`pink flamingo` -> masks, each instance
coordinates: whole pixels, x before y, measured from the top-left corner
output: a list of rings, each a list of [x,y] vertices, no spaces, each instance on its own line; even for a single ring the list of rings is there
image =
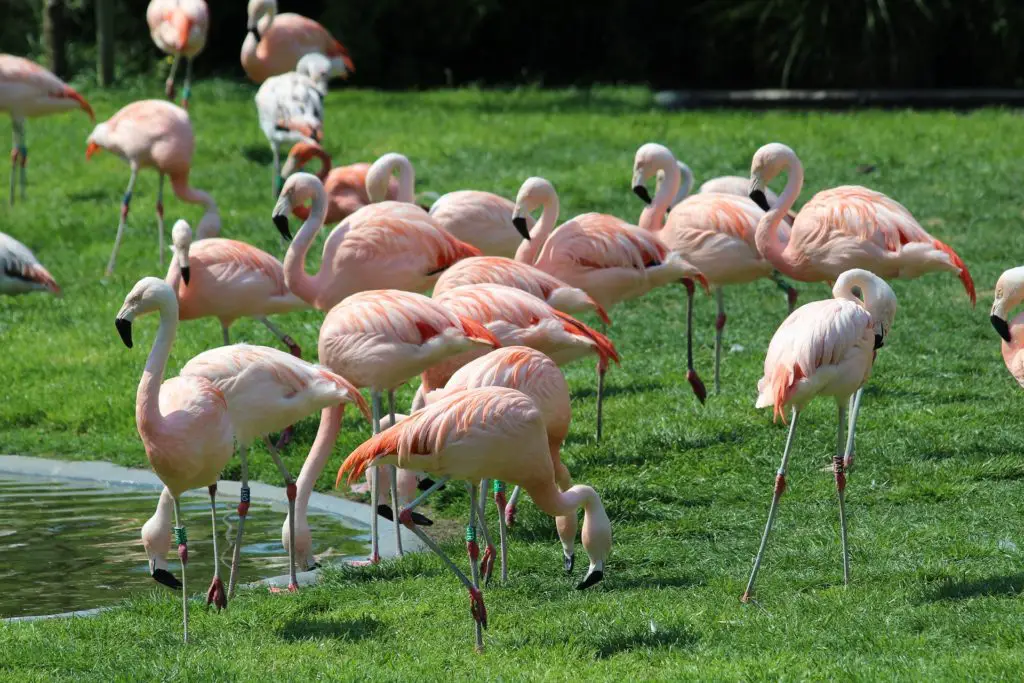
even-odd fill
[[[318,345],[320,362],[348,379],[356,386],[371,388],[373,429],[379,433],[382,410],[381,392],[387,391],[394,425],[394,390],[419,373],[451,356],[472,350],[497,348],[501,344],[494,335],[471,318],[452,313],[439,303],[420,294],[396,290],[375,290],[357,293],[343,300],[329,311],[321,327]],[[378,506],[378,482],[375,476],[370,478],[371,492],[371,564],[379,561],[377,522]],[[393,471],[390,484],[393,509],[398,507],[397,479]],[[401,554],[400,527],[396,524],[396,540]],[[319,473],[310,471],[313,481]]]
[[[430,215],[446,230],[461,240],[478,248],[485,255],[513,259],[523,238],[510,229],[515,205],[506,198],[489,192],[466,190],[448,193],[436,200],[430,209]],[[532,217],[527,216],[526,228],[522,232],[528,235],[533,223]]]
[[[16,172],[20,163],[20,178],[21,200],[25,200],[27,182],[26,169],[28,153],[25,131],[25,119],[43,116],[76,108],[80,108],[88,114],[91,120],[95,120],[92,108],[82,96],[49,71],[24,58],[0,53],[0,111],[8,113],[12,120],[13,144],[11,156],[11,169],[9,203],[13,205],[15,201]]]
[[[654,234],[609,215],[594,213],[583,214],[568,221],[555,230],[559,207],[557,194],[550,182],[542,178],[533,177],[526,180],[518,193],[513,220],[521,230],[524,226],[525,216],[541,206],[542,214],[530,234],[531,238],[520,245],[515,259],[532,265],[586,292],[606,310],[621,301],[641,296],[654,288],[682,280],[689,292],[693,289],[693,278],[707,288],[707,281],[702,273],[676,252],[669,250]],[[687,379],[702,404],[707,393],[693,367],[692,353],[688,353]]]
[[[560,456],[561,447],[568,433],[571,416],[569,389],[564,376],[554,361],[543,353],[525,346],[508,346],[494,351],[467,364],[455,372],[443,388],[430,392],[423,397],[427,405],[458,391],[490,386],[505,387],[520,391],[530,397],[541,411],[547,429],[549,450],[556,483],[561,491],[567,491],[572,485],[571,477]],[[515,486],[506,504],[504,482],[495,481],[494,498],[498,510],[501,552],[501,580],[507,582],[507,528],[514,523],[517,503],[522,491],[522,486]],[[565,571],[571,573],[574,566],[575,554],[574,550],[578,521],[575,515],[556,516],[556,526],[562,546]],[[493,566],[494,550],[488,540],[481,564],[485,581],[489,580]],[[481,520],[484,515],[484,504],[486,497],[486,479],[481,484]]]
[[[561,366],[591,354],[598,356],[597,439],[601,437],[603,424],[603,398],[604,376],[610,361],[619,362],[619,356],[611,340],[568,315],[556,310],[540,299],[520,290],[497,284],[482,284],[458,287],[435,296],[434,300],[452,313],[471,319],[484,326],[505,346],[514,345],[528,346],[548,355]],[[480,350],[452,357],[429,368],[422,375],[421,393],[444,387],[456,370],[481,354]]]
[[[174,56],[170,73],[166,81],[165,90],[167,98],[173,100],[175,92],[174,81],[179,62],[183,56],[186,62],[186,72],[185,83],[182,95],[182,107],[187,110],[191,91],[192,71],[193,58],[203,50],[206,43],[209,26],[209,12],[205,0],[151,0],[147,8],[146,16],[152,38],[157,47],[166,54]]]
[[[320,53],[331,59],[332,64],[331,75],[345,78],[356,70],[346,48],[338,41],[320,24],[306,17],[292,13],[277,14],[277,0],[249,0],[248,7],[247,34],[241,50],[241,64],[248,77],[256,83],[261,83],[268,78],[294,70],[300,58],[311,53]]]
[[[1006,367],[1019,384],[1024,388],[1024,324],[1024,313],[1018,314],[1008,324],[1008,316],[1024,299],[1024,267],[1016,267],[1003,272],[996,283],[995,297],[990,316],[991,323],[1002,339],[1001,350]]]
[[[107,276],[112,275],[126,224],[131,200],[139,170],[145,168],[155,168],[159,176],[156,207],[159,241],[158,251],[161,268],[164,260],[164,219],[163,196],[164,177],[169,176],[172,188],[176,196],[183,201],[204,206],[205,211],[197,229],[200,235],[214,235],[220,232],[220,221],[217,205],[210,195],[189,185],[189,176],[195,144],[193,129],[186,111],[169,102],[158,100],[145,100],[129,103],[108,120],[97,125],[87,140],[86,158],[89,159],[102,148],[128,161],[132,172],[121,206],[120,219],[113,249],[105,272]]]
[[[188,610],[186,572],[188,558],[186,533],[181,521],[179,498],[186,490],[207,486],[210,498],[213,528],[214,557],[218,557],[215,501],[217,480],[233,451],[234,431],[224,393],[205,377],[181,376],[162,382],[178,322],[177,300],[171,287],[158,278],[148,277],[139,281],[128,294],[114,322],[124,344],[132,349],[132,323],[136,317],[153,312],[160,313],[160,325],[139,384],[136,401],[136,424],[151,466],[167,488],[173,501],[175,543],[182,567],[181,581],[184,629],[184,641],[188,642]],[[227,600],[216,562],[207,600],[220,608],[226,606]],[[177,583],[166,570],[152,567],[154,579],[173,586]]]
[[[470,593],[472,614],[476,623],[476,646],[478,651],[483,649],[482,628],[486,626],[486,610],[479,587],[478,548],[476,541],[476,521],[479,508],[474,483],[483,479],[496,479],[522,486],[544,513],[554,516],[576,515],[580,506],[584,507],[583,544],[590,558],[590,569],[577,588],[584,589],[600,581],[611,549],[611,525],[597,492],[589,486],[577,485],[562,493],[557,487],[548,444],[548,430],[541,410],[526,394],[503,387],[485,387],[457,392],[430,405],[367,441],[349,455],[339,470],[338,481],[347,472],[351,482],[372,465],[393,464],[406,469],[424,471],[440,478],[436,483],[399,513],[398,519],[425,542],[457,576]],[[472,579],[468,579],[411,517],[411,511],[450,477],[470,482],[470,513],[466,536]]]
[[[305,309],[308,305],[289,291],[285,282],[282,264],[268,253],[240,241],[204,236],[193,244],[191,228],[185,220],[178,220],[172,230],[173,257],[165,281],[176,291],[179,302],[179,319],[183,321],[211,317],[219,318],[221,325],[224,346],[230,344],[229,328],[239,317],[250,317],[259,321],[287,347],[294,356],[301,357],[301,349],[294,339],[270,322],[266,316]]]
[[[295,173],[286,181],[272,214],[275,225],[286,239],[291,239],[287,216],[293,208],[312,198],[310,213],[287,251],[284,264],[286,282],[293,293],[317,309],[327,311],[346,297],[358,292],[386,288],[420,292],[430,289],[445,270],[460,259],[480,255],[478,250],[448,234],[417,206],[403,202],[387,201],[367,206],[354,213],[333,229],[324,244],[320,271],[312,277],[305,270],[305,260],[314,238],[323,225],[327,206],[327,197],[324,186],[317,177],[307,173]],[[367,183],[370,196],[374,197],[375,173],[371,166]],[[387,176],[380,183],[387,188]]]
[[[633,184],[635,193],[648,204],[640,216],[639,226],[656,234],[672,250],[681,254],[702,272],[715,290],[718,312],[716,320],[714,382],[714,393],[720,393],[720,368],[723,332],[726,321],[723,286],[746,283],[762,278],[772,278],[786,293],[790,312],[794,309],[797,298],[797,290],[781,280],[769,261],[760,255],[754,241],[754,231],[764,211],[744,194],[705,192],[688,197],[673,207],[666,220],[665,215],[680,186],[680,170],[684,165],[678,163],[668,148],[652,142],[639,148],[635,156]],[[653,175],[662,179],[652,201],[645,184]],[[688,314],[687,335],[688,354],[692,353],[692,333]],[[716,178],[716,186],[732,185],[731,177]],[[687,309],[692,312],[692,291]],[[685,185],[692,185],[692,172]]]
[[[319,159],[321,165],[320,170],[316,175],[324,185],[328,201],[325,222],[334,223],[343,220],[361,208],[371,203],[366,188],[366,177],[371,165],[363,162],[332,168],[330,155],[319,145],[299,141],[292,147],[281,171],[282,177],[286,178],[299,171],[314,158]],[[386,194],[386,200],[394,201],[398,199],[398,181],[391,177]],[[309,208],[303,205],[295,205],[292,210],[294,215],[304,221],[310,214]]]
[[[32,252],[24,245],[7,234],[0,232],[0,295],[15,295],[38,291],[48,291],[61,297],[61,289],[46,268],[40,264]]]
[[[896,296],[884,280],[863,269],[853,269],[839,275],[833,288],[834,299],[811,302],[800,307],[785,320],[773,336],[766,355],[763,378],[759,381],[756,408],[773,407],[775,416],[784,418],[787,407],[792,411],[789,433],[776,479],[773,497],[766,525],[750,578],[742,599],[749,602],[781,496],[786,486],[785,475],[799,416],[804,407],[816,396],[832,396],[836,401],[838,409],[837,448],[833,466],[839,504],[844,576],[844,585],[849,583],[849,557],[847,543],[845,504],[846,471],[852,462],[857,408],[853,398],[869,377],[877,349],[882,346],[891,328],[897,308]],[[847,403],[853,405],[845,451],[843,441]],[[858,289],[864,299],[856,298]]]

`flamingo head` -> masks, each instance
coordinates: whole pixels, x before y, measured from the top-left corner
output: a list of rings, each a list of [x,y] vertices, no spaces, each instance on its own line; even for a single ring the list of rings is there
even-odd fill
[[[281,170],[281,177],[286,178],[301,170],[304,166],[314,158],[322,154],[324,150],[319,145],[303,141],[299,141],[293,145]]]
[[[656,176],[661,180],[670,169],[677,168],[675,159],[668,147],[655,143],[648,143],[641,146],[636,152],[634,161],[632,183],[633,192],[647,204],[652,204],[652,199],[646,184],[651,177]]]
[[[154,580],[173,589],[180,589],[181,585],[180,581],[170,573],[166,557],[170,550],[171,540],[171,528],[169,507],[173,504],[173,500],[165,489],[161,496],[156,513],[144,524],[141,531],[142,543],[147,554],[149,571]]]
[[[316,176],[303,172],[297,172],[288,177],[283,186],[272,213],[272,219],[276,228],[286,240],[290,241],[292,236],[288,223],[288,214],[292,212],[294,207],[303,205],[307,200],[312,199],[315,205],[325,206],[326,194],[323,184]],[[322,227],[323,216],[320,218]]]
[[[392,175],[397,171],[401,173],[411,173],[412,167],[407,157],[399,153],[392,152],[383,155],[372,164],[366,175],[366,190],[371,203],[386,201]]]
[[[558,198],[554,187],[548,180],[538,177],[529,177],[522,185],[517,195],[513,213],[512,222],[519,233],[529,240],[527,216],[537,209]]]
[[[179,219],[174,225],[172,231],[172,244],[173,260],[178,266],[181,273],[182,279],[186,286],[190,283],[189,252],[193,237],[192,231],[187,221]]]
[[[185,52],[191,38],[195,24],[193,18],[184,9],[178,8],[173,10],[170,16],[170,20],[171,34],[173,39],[172,44],[178,53]]]
[[[253,35],[258,43],[261,39],[261,30],[265,32],[268,28],[277,12],[277,4],[276,0],[249,0],[247,8],[247,31]],[[262,27],[260,26],[261,20],[267,16],[267,20]]]
[[[106,147],[106,143],[109,132],[109,128],[108,124],[104,122],[97,125],[87,139],[86,159],[89,160],[104,147]]]
[[[781,143],[769,143],[758,149],[752,160],[750,176],[750,187],[749,196],[761,209],[767,212],[771,208],[766,196],[765,191],[769,183],[786,169],[796,158],[795,152],[789,147]]]
[[[328,82],[331,76],[332,64],[331,60],[323,54],[317,53],[309,53],[300,58],[295,68],[296,72],[309,78],[315,85],[321,96],[326,96]]]
[[[892,327],[898,306],[897,300],[894,292],[885,280],[864,269],[851,269],[841,274],[833,286],[833,297],[861,302],[871,316],[875,339],[874,348],[878,349],[883,346]]]
[[[136,317],[159,311],[176,319],[178,315],[178,307],[176,294],[165,281],[155,277],[146,277],[139,281],[132,289],[126,297],[123,305],[116,316],[115,325],[122,341],[128,349],[133,347],[132,330],[132,324]]]
[[[990,320],[993,326],[1002,339],[1009,344],[1012,340],[1011,329],[1008,323],[1008,317],[1010,313],[1024,298],[1024,266],[1007,269],[999,278],[996,284],[994,301],[991,309]]]

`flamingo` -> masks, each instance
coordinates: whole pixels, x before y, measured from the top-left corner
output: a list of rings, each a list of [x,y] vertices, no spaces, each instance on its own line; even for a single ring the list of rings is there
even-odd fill
[[[440,303],[417,293],[395,290],[376,290],[357,293],[347,298],[329,311],[321,327],[318,345],[320,363],[349,379],[356,387],[369,387],[371,391],[373,430],[379,433],[382,410],[381,392],[388,391],[391,411],[394,415],[394,389],[428,368],[451,356],[472,350],[497,348],[501,343],[490,331],[470,318],[449,312]],[[379,492],[376,477],[371,477],[371,564],[379,561],[377,522]],[[392,507],[398,509],[397,477],[391,476]],[[401,549],[400,527],[395,524],[399,554]],[[319,470],[309,473],[314,482]]]
[[[264,251],[240,241],[203,236],[193,244],[191,228],[185,220],[178,220],[172,230],[173,257],[165,279],[177,294],[179,303],[179,319],[184,321],[214,316],[220,320],[224,346],[230,344],[229,328],[238,317],[252,317],[260,322],[285,345],[294,356],[301,357],[301,349],[294,339],[269,321],[266,316],[305,309],[309,306],[288,290],[280,261]]]
[[[586,292],[606,311],[620,301],[641,296],[654,288],[682,280],[689,293],[693,288],[693,278],[707,288],[707,281],[703,274],[676,252],[670,250],[653,234],[607,214],[589,213],[575,217],[554,230],[559,210],[558,197],[552,184],[543,178],[531,177],[525,181],[517,196],[513,222],[520,228],[524,227],[525,216],[541,206],[543,212],[530,234],[530,239],[523,242],[517,251],[516,260],[530,264]],[[688,353],[687,378],[696,396],[703,403],[707,392],[693,367],[692,353]],[[688,310],[688,321],[692,316],[692,310]]]
[[[456,392],[424,408],[364,443],[349,455],[339,470],[338,481],[348,472],[350,481],[360,476],[370,465],[393,464],[407,469],[423,471],[439,477],[438,481],[399,513],[398,519],[425,542],[458,577],[471,595],[471,612],[475,621],[476,649],[483,650],[482,628],[486,627],[486,608],[479,588],[478,551],[476,540],[477,494],[473,484],[482,479],[495,479],[520,485],[544,512],[553,516],[575,515],[580,506],[584,507],[583,544],[590,558],[590,569],[576,588],[585,589],[600,581],[611,549],[611,525],[597,492],[589,486],[577,485],[562,493],[557,487],[548,444],[548,431],[541,410],[526,394],[503,387],[485,387]],[[470,482],[470,513],[466,536],[472,581],[446,556],[440,547],[412,519],[410,512],[450,477]]]
[[[331,75],[345,78],[356,70],[346,48],[330,34],[328,30],[318,23],[306,17],[292,13],[277,14],[277,0],[249,0],[248,7],[247,34],[241,49],[241,63],[248,77],[257,84],[271,77],[292,71],[303,56],[312,53],[321,53],[331,59]]]
[[[314,158],[319,159],[321,166],[317,176],[325,186],[328,203],[325,222],[335,223],[344,219],[361,208],[371,203],[366,188],[366,178],[371,164],[361,162],[339,167],[331,168],[331,158],[320,145],[299,141],[293,146],[281,170],[282,177],[286,178],[299,171]],[[386,199],[393,201],[398,200],[398,183],[393,177],[389,182]],[[293,215],[303,220],[309,217],[310,212],[307,206],[297,205],[292,208]]]
[[[280,161],[280,145],[301,142],[315,145],[322,139],[323,117],[323,99],[326,95],[325,86],[315,78],[323,67],[319,60],[326,59],[321,55],[308,55],[303,57],[296,71],[291,71],[269,78],[263,82],[254,98],[260,127],[269,142],[273,155],[272,199],[276,199],[282,184]]]
[[[456,391],[491,386],[505,387],[518,390],[530,397],[541,411],[546,425],[550,455],[556,483],[561,491],[567,491],[572,485],[571,477],[560,456],[561,448],[568,433],[571,416],[571,407],[568,385],[562,372],[550,357],[534,349],[523,346],[506,346],[470,362],[455,372],[443,388],[429,392],[424,397],[426,404],[430,404]],[[506,538],[507,528],[514,523],[517,503],[522,491],[522,486],[515,486],[506,504],[504,482],[495,481],[494,498],[498,510],[501,551],[501,578],[504,583],[508,579]],[[562,546],[565,571],[571,573],[574,566],[575,554],[574,550],[578,521],[575,515],[556,516],[556,526]],[[493,546],[488,544],[481,563],[485,580],[489,580],[493,566],[494,552]],[[486,480],[481,485],[481,504],[486,498]],[[484,510],[482,505],[480,515],[483,520]]]
[[[1016,267],[1003,272],[997,282],[995,289],[995,297],[990,316],[990,321],[1002,340],[1001,351],[1007,369],[1020,385],[1024,387],[1024,329],[1024,313],[1019,314],[1008,322],[1009,315],[1024,299],[1024,267]]]
[[[61,297],[61,289],[46,268],[40,264],[32,252],[26,246],[7,234],[0,232],[0,295],[17,295],[37,291],[48,291]]]
[[[551,307],[540,299],[520,290],[497,284],[483,284],[457,287],[435,296],[434,300],[453,313],[469,318],[484,326],[496,336],[503,346],[512,345],[528,346],[547,354],[559,365],[564,365],[590,354],[598,356],[597,439],[601,436],[603,424],[603,398],[604,376],[610,361],[619,362],[619,357],[614,345],[608,338],[573,318]],[[423,373],[421,388],[423,393],[445,386],[456,370],[481,354],[477,351],[465,353],[434,365]],[[414,409],[420,404],[414,402]]]
[[[839,275],[832,290],[834,298],[805,304],[788,316],[773,336],[766,355],[763,377],[759,381],[756,408],[773,407],[775,417],[784,419],[788,407],[792,415],[785,447],[776,477],[773,497],[766,525],[742,602],[750,600],[781,496],[786,487],[785,474],[800,413],[807,404],[817,396],[832,396],[838,406],[837,447],[833,467],[839,503],[844,585],[849,584],[849,572],[845,504],[846,471],[852,462],[856,414],[854,396],[869,378],[877,349],[883,345],[894,321],[897,305],[895,294],[883,279],[863,269],[852,269]],[[844,448],[844,424],[848,402],[853,406],[848,437]],[[863,298],[856,298],[858,289]]]
[[[14,206],[18,167],[20,163],[20,187],[21,199],[25,202],[27,181],[26,168],[28,153],[25,131],[25,119],[43,116],[80,107],[94,121],[95,117],[91,106],[82,96],[49,71],[25,58],[7,54],[0,54],[0,111],[8,113],[11,118],[13,135],[9,203]]]
[[[136,400],[136,424],[150,464],[167,489],[173,501],[174,537],[182,568],[181,582],[184,632],[184,641],[188,642],[188,611],[186,569],[188,560],[186,532],[181,520],[179,500],[184,491],[207,486],[210,498],[213,529],[213,556],[218,558],[215,501],[218,477],[233,453],[234,431],[224,393],[205,377],[181,376],[162,382],[178,322],[177,300],[171,287],[158,278],[148,277],[139,281],[128,294],[114,322],[124,345],[132,349],[132,323],[136,317],[154,312],[160,315],[159,328],[139,384]],[[219,573],[219,562],[215,562],[213,579],[208,594],[208,602],[220,608],[227,606],[227,598]],[[176,582],[165,569],[151,568],[157,580],[173,586]]]
[[[214,235],[219,233],[221,223],[216,203],[210,195],[189,185],[189,175],[196,140],[187,112],[172,103],[159,100],[144,100],[128,104],[108,120],[97,125],[87,140],[86,159],[91,159],[100,149],[104,149],[129,162],[131,173],[127,189],[122,202],[118,229],[110,259],[105,272],[107,276],[112,275],[125,228],[130,205],[139,170],[152,167],[158,172],[159,181],[156,205],[159,242],[158,251],[161,268],[164,260],[164,223],[163,190],[165,176],[169,177],[174,194],[183,201],[202,205],[206,208],[198,226],[199,235]]]
[[[317,177],[307,173],[296,173],[288,178],[272,213],[275,226],[287,240],[291,238],[287,217],[294,207],[312,198],[310,213],[289,247],[284,261],[285,279],[291,291],[318,310],[327,311],[346,297],[357,292],[378,289],[398,289],[413,292],[429,290],[445,270],[460,259],[480,255],[478,249],[458,240],[436,225],[430,217],[417,206],[403,202],[387,201],[367,206],[357,211],[333,229],[324,244],[320,271],[313,277],[305,272],[305,259],[314,238],[323,225],[327,207],[327,197],[324,186]],[[377,182],[374,169],[376,162],[368,174],[367,189]],[[386,176],[381,185],[387,188]]]
[[[437,199],[430,208],[430,215],[445,229],[459,239],[478,248],[485,255],[513,259],[522,239],[510,229],[515,204],[504,197],[489,192],[465,190],[448,193]],[[528,235],[534,221],[528,215],[526,229],[522,231]]]
[[[205,0],[151,0],[147,8],[146,17],[152,39],[158,48],[166,54],[174,56],[170,72],[165,84],[165,92],[168,99],[173,100],[175,95],[174,81],[179,62],[183,56],[186,62],[186,72],[185,83],[182,95],[182,107],[187,110],[191,89],[193,58],[203,50],[206,43],[209,26],[209,11]]]
[[[671,210],[666,221],[665,214],[680,185],[680,170],[686,166],[677,162],[669,149],[659,144],[648,143],[638,149],[635,156],[633,184],[635,193],[648,204],[639,218],[639,226],[656,234],[669,248],[682,254],[704,274],[715,291],[718,310],[715,327],[714,393],[720,393],[720,368],[723,332],[726,321],[723,286],[746,283],[762,278],[771,278],[786,292],[790,314],[795,306],[797,290],[781,280],[771,264],[760,255],[754,242],[754,230],[764,211],[744,194],[701,191],[677,204]],[[653,175],[662,179],[652,201],[645,184]],[[692,333],[688,319],[687,332],[688,354],[692,353]],[[683,184],[690,187],[693,181],[691,172]],[[723,176],[715,186],[732,183]],[[688,301],[688,311],[692,309],[692,301]]]

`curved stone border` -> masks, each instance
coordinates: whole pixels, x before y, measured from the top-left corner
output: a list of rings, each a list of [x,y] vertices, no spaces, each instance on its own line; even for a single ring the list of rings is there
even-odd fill
[[[45,478],[94,481],[118,485],[151,488],[158,492],[164,485],[151,470],[127,468],[100,461],[67,461],[15,455],[0,455],[0,474],[5,473]],[[344,518],[347,527],[369,531],[370,506],[337,497],[314,492],[310,497],[308,508]],[[382,558],[392,558],[398,556],[393,522],[380,518],[378,523],[380,553]],[[287,505],[284,489],[257,482],[249,482],[253,498],[272,503],[276,507]],[[15,622],[67,617],[93,616],[109,608],[103,607],[50,615],[38,615],[0,619],[0,622]],[[426,549],[421,540],[406,529],[401,528],[404,552],[419,552]],[[281,575],[246,584],[246,587],[261,586],[287,587],[289,575]],[[218,482],[218,494],[239,497],[241,486],[239,482],[222,480]],[[297,578],[300,586],[310,585],[318,580],[320,569],[298,573]],[[190,495],[203,495],[198,492]]]

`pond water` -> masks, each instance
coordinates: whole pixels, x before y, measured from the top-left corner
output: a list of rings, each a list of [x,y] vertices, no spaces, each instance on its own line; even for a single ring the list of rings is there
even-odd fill
[[[139,488],[86,481],[59,480],[0,474],[0,616],[5,617],[51,614],[110,605],[127,596],[154,590],[172,592],[151,579],[140,537],[141,525],[154,513],[160,492],[151,488]],[[280,535],[287,508],[284,502],[271,504],[254,498],[247,516],[240,569],[241,584],[287,573],[287,553],[281,546]],[[188,532],[190,592],[205,591],[213,572],[209,499],[204,491],[182,497],[181,506]],[[367,530],[348,529],[337,516],[310,510],[309,519],[317,558],[355,559],[365,557]],[[237,500],[219,494],[217,504],[220,559],[224,583],[228,580],[237,516]],[[180,579],[180,564],[174,551],[168,554],[169,570]]]

